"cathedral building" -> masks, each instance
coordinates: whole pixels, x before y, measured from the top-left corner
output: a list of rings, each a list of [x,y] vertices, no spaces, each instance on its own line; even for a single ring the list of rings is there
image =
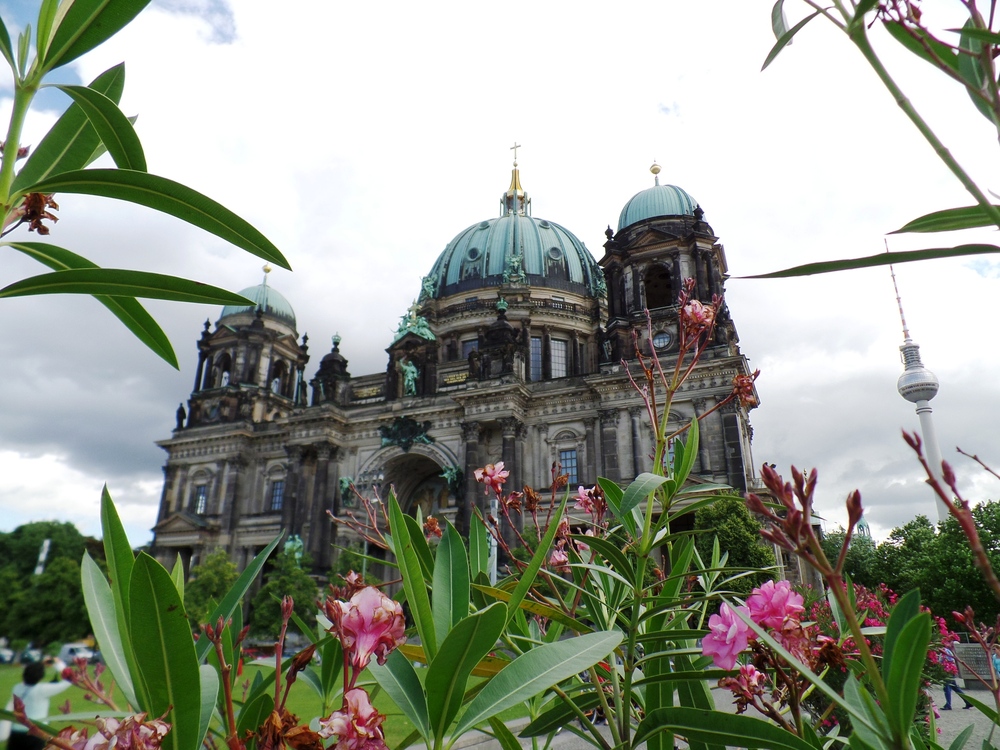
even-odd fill
[[[429,270],[387,349],[386,371],[352,376],[337,336],[314,370],[290,302],[266,282],[240,292],[255,304],[224,307],[214,327],[207,321],[198,343],[198,369],[187,406],[178,409],[176,430],[159,444],[166,452],[165,478],[152,552],[169,565],[179,553],[189,567],[221,547],[242,567],[281,531],[300,536],[318,574],[326,573],[345,532],[327,518],[356,511],[358,495],[385,497],[391,484],[405,512],[449,518],[461,531],[487,499],[473,471],[501,460],[510,471],[509,488],[529,486],[547,497],[554,462],[569,476],[569,486],[593,485],[599,475],[623,484],[652,467],[653,434],[642,398],[630,381],[624,360],[637,372],[635,345],[645,354],[656,352],[668,368],[677,357],[678,296],[684,279],[694,278],[697,298],[707,302],[723,292],[727,258],[700,206],[683,188],[659,183],[659,166],[653,165],[654,184],[628,198],[598,260],[568,228],[534,216],[515,161],[509,188],[502,194],[499,214],[459,231]],[[678,428],[730,395],[735,376],[750,374],[726,306],[722,307],[711,345],[675,400],[668,419]],[[693,481],[729,484],[742,492],[753,479],[748,413],[737,399],[704,418]]]

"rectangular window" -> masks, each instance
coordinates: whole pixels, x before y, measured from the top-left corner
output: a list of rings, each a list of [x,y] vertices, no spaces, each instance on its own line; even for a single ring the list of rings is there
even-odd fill
[[[530,380],[534,382],[540,381],[542,377],[542,339],[539,337],[532,337],[530,344]]]
[[[567,340],[551,339],[551,374],[552,378],[557,378],[567,376],[567,360],[568,344]]]
[[[462,358],[467,359],[470,353],[478,349],[478,339],[470,339],[462,341]]]
[[[578,483],[578,475],[577,452],[574,448],[570,450],[563,450],[559,451],[559,461],[562,467],[561,473],[568,475],[568,483],[571,488]]]
[[[270,511],[281,511],[283,508],[283,498],[285,486],[284,480],[276,480],[272,482],[270,504]]]
[[[198,515],[204,515],[207,510],[207,485],[200,485],[195,488],[195,500],[194,504],[195,508],[195,513]]]

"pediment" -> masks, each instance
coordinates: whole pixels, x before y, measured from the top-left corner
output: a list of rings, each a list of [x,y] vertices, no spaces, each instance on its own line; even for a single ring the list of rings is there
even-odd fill
[[[209,524],[203,519],[190,513],[181,512],[173,514],[156,525],[152,530],[158,534],[184,534],[199,533],[209,529]]]
[[[627,245],[628,250],[636,250],[663,244],[667,242],[674,242],[680,238],[676,235],[667,233],[654,229],[650,229],[637,236],[632,242]]]

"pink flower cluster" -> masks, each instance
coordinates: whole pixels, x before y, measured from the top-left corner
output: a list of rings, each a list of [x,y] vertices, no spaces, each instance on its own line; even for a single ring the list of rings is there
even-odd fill
[[[804,610],[803,597],[792,589],[788,581],[769,581],[751,592],[746,605],[733,609],[725,602],[721,605],[719,613],[709,618],[709,633],[703,640],[703,654],[713,657],[713,662],[717,667],[729,670],[735,667],[738,654],[745,650],[753,636],[747,623],[735,613],[740,612],[755,623],[769,629],[782,644],[794,654],[799,655],[803,649],[805,636],[800,619]]]
[[[327,598],[324,609],[332,624],[330,632],[338,636],[351,665],[358,673],[366,668],[372,656],[376,656],[379,664],[384,664],[389,653],[405,641],[405,621],[401,605],[372,586],[367,586],[352,596],[348,602]]]
[[[326,719],[320,719],[319,736],[325,739],[337,737],[336,750],[383,750],[386,746],[381,725],[386,717],[378,712],[371,704],[368,695],[364,689],[356,688],[345,693],[343,710],[334,712]]]
[[[63,729],[58,736],[62,747],[71,747],[75,750],[149,750],[159,750],[164,737],[171,729],[171,725],[159,719],[147,721],[145,712],[120,719],[97,717],[95,721],[97,732],[89,738],[87,728],[78,730],[71,727]]]
[[[498,496],[502,494],[502,487],[509,475],[508,471],[504,469],[504,462],[501,461],[496,464],[488,464],[484,469],[476,469],[474,473],[476,481],[486,485],[486,495],[492,489]]]
[[[379,664],[384,664],[389,653],[405,642],[405,621],[401,605],[374,587],[368,586],[355,591],[348,602],[328,597],[324,604],[325,613],[332,624],[329,631],[340,639],[345,658],[344,697],[341,710],[320,721],[320,736],[324,738],[337,737],[336,750],[382,750],[386,747],[381,725],[385,718],[372,705],[366,690],[355,687],[358,678],[374,655]]]

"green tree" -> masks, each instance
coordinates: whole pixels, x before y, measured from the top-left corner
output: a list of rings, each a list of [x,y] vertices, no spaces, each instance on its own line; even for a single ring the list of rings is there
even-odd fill
[[[292,596],[295,612],[307,625],[314,623],[317,610],[318,587],[315,582],[304,570],[310,567],[308,556],[303,556],[300,567],[292,553],[284,551],[274,559],[269,572],[265,574],[265,583],[254,598],[250,621],[251,631],[255,636],[277,638],[281,628],[281,601],[284,596]],[[288,628],[298,630],[293,621]]]
[[[862,536],[855,534],[852,538],[845,558],[844,573],[850,576],[853,581],[870,589],[877,589],[879,584],[883,582],[876,564],[876,543],[868,536]],[[847,533],[841,526],[835,531],[825,534],[821,542],[825,554],[831,562],[835,562],[839,556]]]
[[[1000,611],[1000,606],[985,582],[975,571],[971,549],[956,520],[950,517],[935,528],[925,516],[919,517],[892,531],[888,539],[876,548],[875,565],[877,578],[900,594],[919,587],[923,604],[938,615],[949,618],[953,611],[963,611],[967,605],[973,607],[978,621],[993,622]],[[1000,502],[988,501],[974,508],[973,513],[981,538],[995,569],[1000,569]]]
[[[773,550],[763,542],[760,535],[761,525],[750,513],[742,499],[735,496],[720,496],[713,504],[696,512],[694,528],[702,533],[697,534],[695,544],[703,560],[710,561],[715,537],[718,537],[721,550],[729,553],[727,568],[765,568],[776,565]],[[772,577],[769,573],[758,573],[735,579],[727,586],[737,593],[747,594],[755,587]]]
[[[31,639],[36,645],[77,640],[91,633],[82,593],[80,563],[67,557],[58,557],[48,563],[43,573],[33,577],[13,602],[6,618],[10,637]]]
[[[11,565],[25,578],[32,575],[38,561],[40,551],[45,539],[50,540],[47,558],[48,563],[60,557],[65,557],[79,562],[88,546],[88,540],[70,522],[43,521],[25,524],[17,528],[12,532],[0,535],[0,567]]]
[[[190,620],[192,628],[196,629],[205,622],[209,614],[237,580],[239,572],[235,564],[231,562],[225,549],[220,548],[205,558],[204,562],[194,567],[191,572],[192,579],[185,586],[184,599],[185,609]]]

